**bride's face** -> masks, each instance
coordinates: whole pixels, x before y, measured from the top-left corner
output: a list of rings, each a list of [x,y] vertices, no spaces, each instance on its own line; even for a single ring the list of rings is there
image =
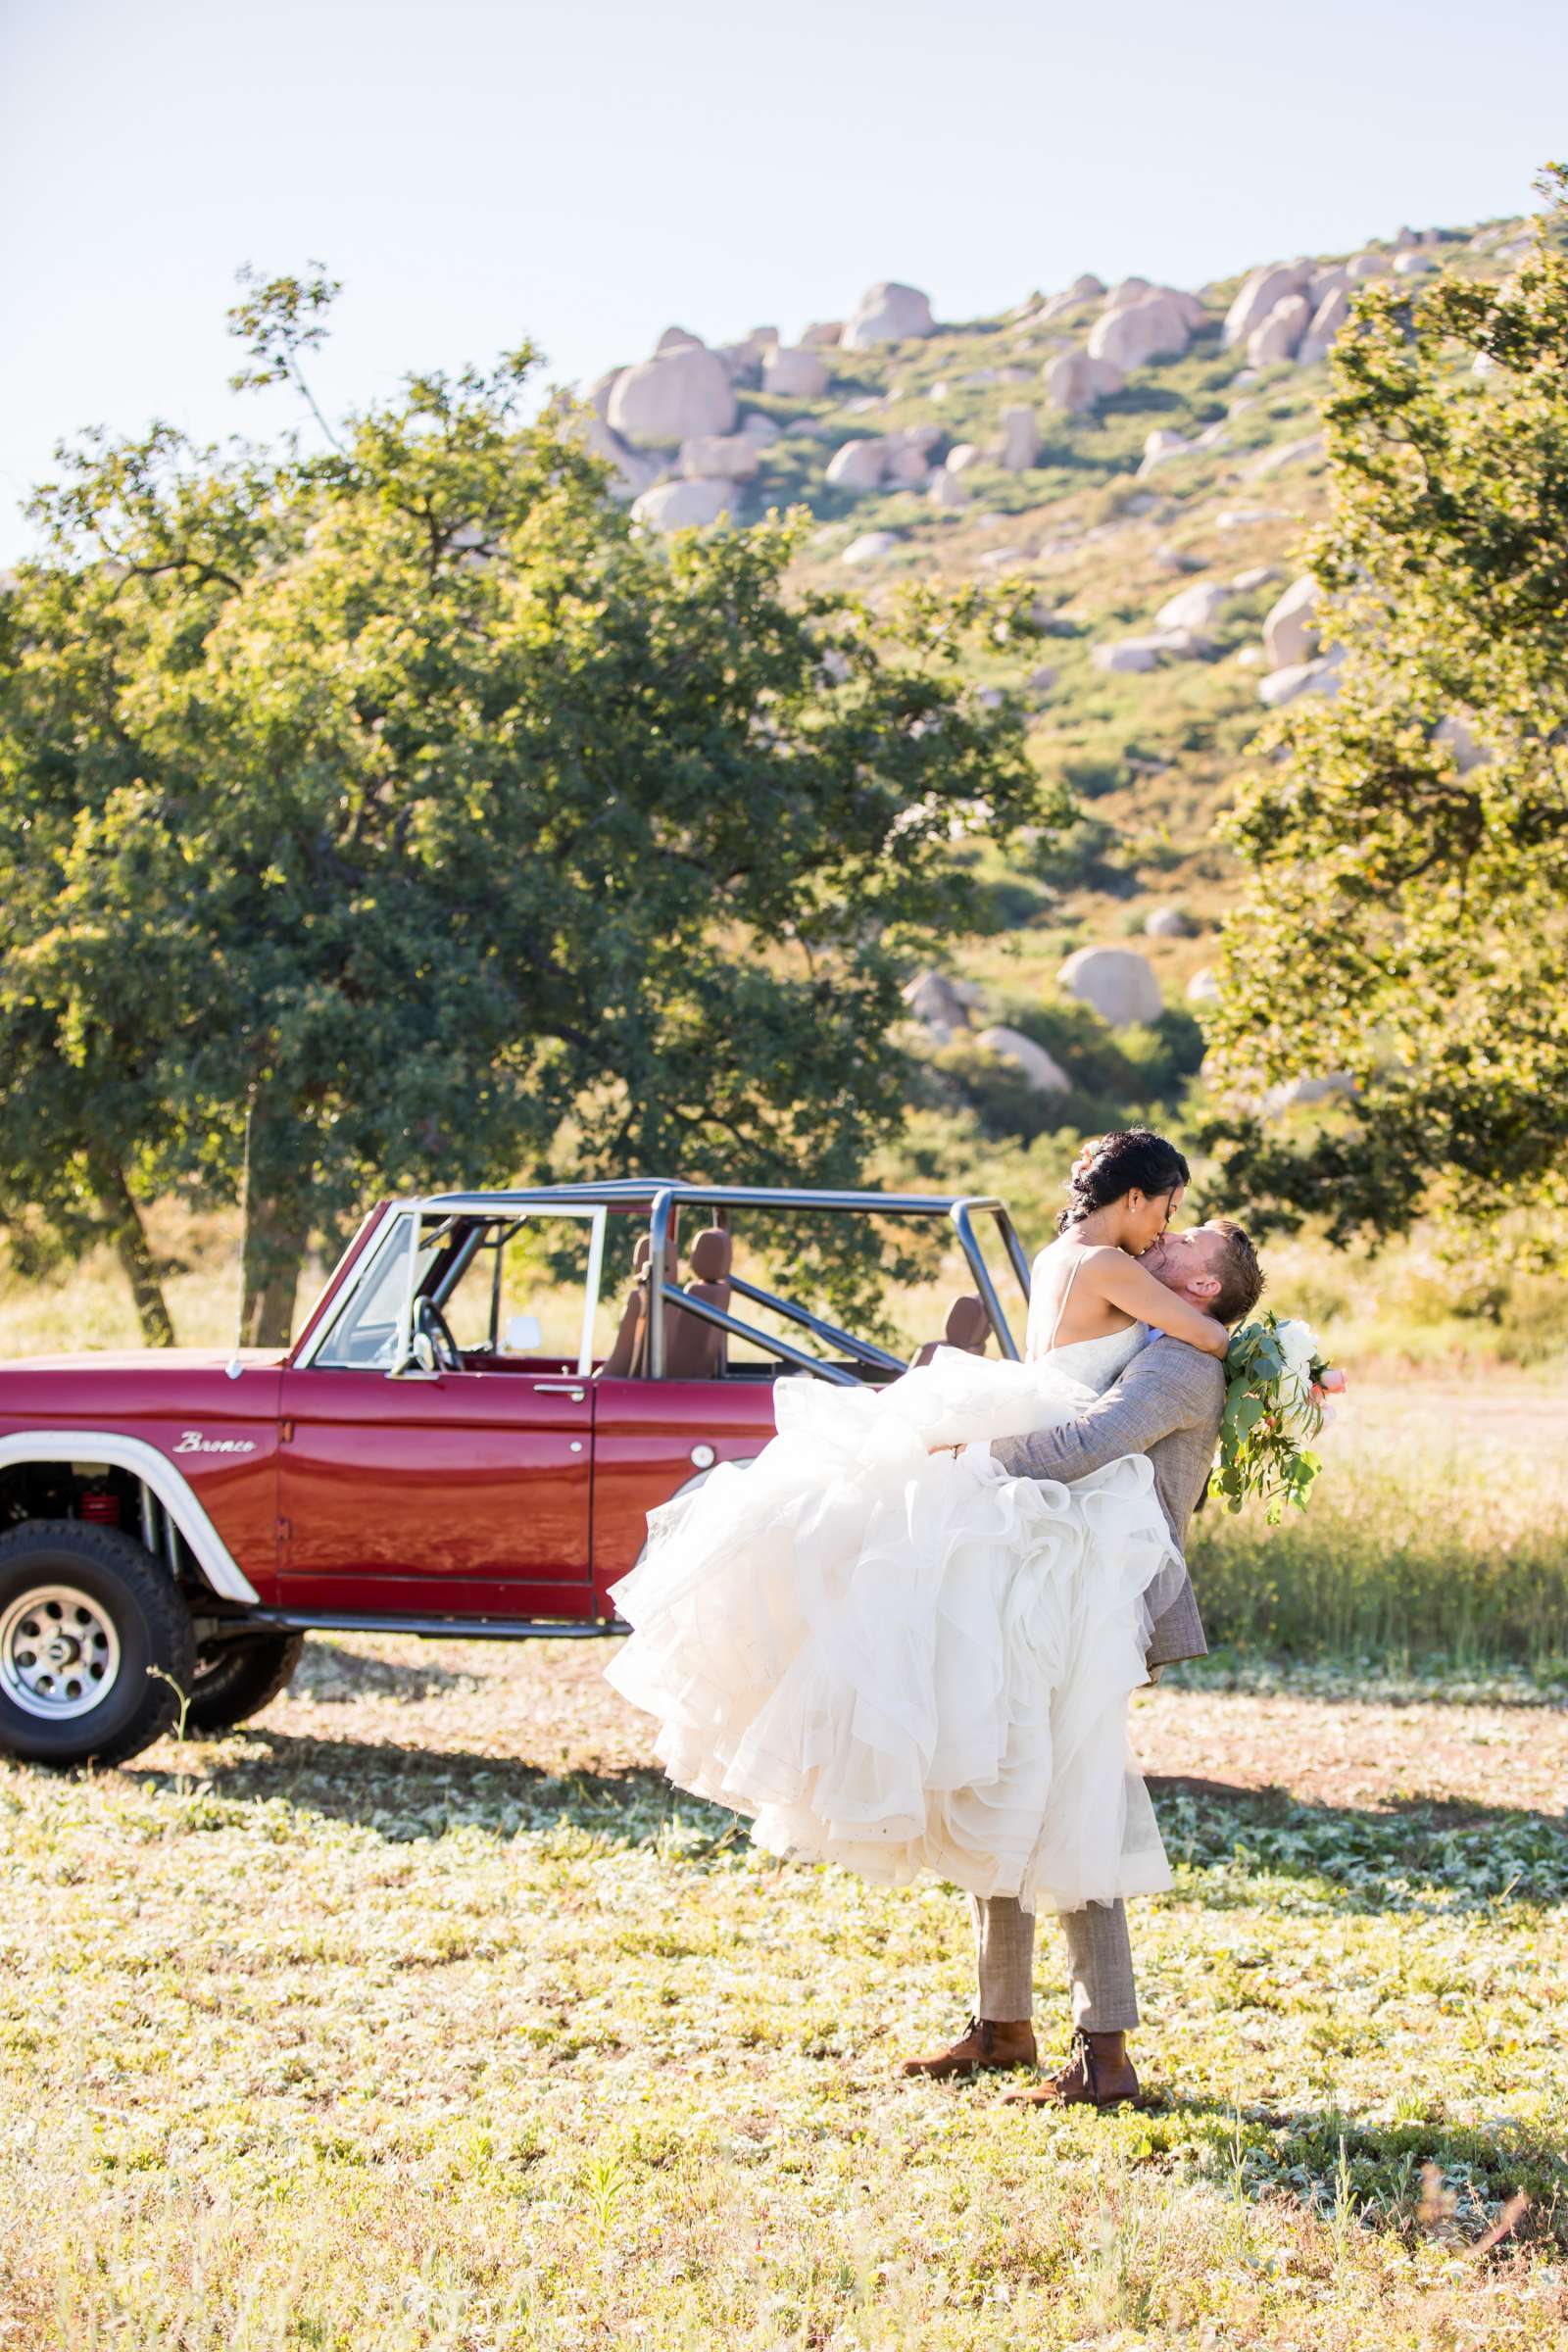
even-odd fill
[[[1169,1194],[1149,1196],[1135,1190],[1127,1196],[1123,1247],[1139,1257],[1157,1247],[1183,1198],[1184,1188],[1178,1185]]]

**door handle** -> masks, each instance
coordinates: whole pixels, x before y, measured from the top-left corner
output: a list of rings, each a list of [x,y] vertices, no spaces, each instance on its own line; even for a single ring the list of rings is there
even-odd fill
[[[536,1381],[535,1386],[535,1394],[545,1393],[565,1395],[578,1401],[583,1400],[585,1392],[581,1386],[567,1382]]]

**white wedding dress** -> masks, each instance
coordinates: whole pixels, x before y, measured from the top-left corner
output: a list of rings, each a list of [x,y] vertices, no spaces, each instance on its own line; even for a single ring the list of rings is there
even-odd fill
[[[957,1457],[929,1448],[1059,1425],[1111,1384],[1148,1336],[1136,1325],[1121,1335],[1066,1346],[1024,1365],[946,1349],[879,1391],[786,1377],[775,1386],[777,1435],[750,1466],[719,1465],[698,1489],[650,1513],[648,1548],[612,1595],[633,1631],[606,1672],[613,1688],[659,1723],[654,1751],[675,1785],[750,1817],[752,1840],[772,1854],[840,1863],[880,1884],[905,1884],[925,1870],[980,1895],[1016,1895],[1025,1908],[1063,1911],[1169,1886],[1169,1869],[1143,1781],[1127,1760],[1127,1699],[1147,1679],[1148,1587],[1175,1552],[1144,1455],[1126,1456],[1072,1486],[1004,1476],[982,1443]]]

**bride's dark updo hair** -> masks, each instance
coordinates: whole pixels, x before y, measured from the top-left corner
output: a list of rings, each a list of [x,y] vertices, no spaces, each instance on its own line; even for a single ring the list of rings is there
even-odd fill
[[[1068,1205],[1059,1215],[1057,1232],[1064,1232],[1100,1209],[1111,1205],[1135,1188],[1152,1199],[1165,1196],[1190,1182],[1189,1164],[1169,1141],[1145,1128],[1113,1132],[1085,1147],[1075,1163],[1068,1185]]]

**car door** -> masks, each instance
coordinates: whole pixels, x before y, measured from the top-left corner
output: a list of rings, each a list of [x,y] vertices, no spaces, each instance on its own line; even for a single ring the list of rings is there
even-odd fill
[[[344,1310],[304,1361],[282,1374],[279,1495],[280,1580],[283,1606],[365,1616],[435,1615],[573,1618],[591,1615],[592,1297],[559,1284],[550,1291],[548,1322],[531,1314],[514,1333],[524,1348],[508,1349],[499,1322],[502,1235],[528,1226],[533,1242],[597,1267],[604,1212],[551,1211],[507,1225],[469,1222],[401,1211]],[[395,1368],[410,1298],[431,1299],[459,1348],[423,1348],[423,1361]]]

